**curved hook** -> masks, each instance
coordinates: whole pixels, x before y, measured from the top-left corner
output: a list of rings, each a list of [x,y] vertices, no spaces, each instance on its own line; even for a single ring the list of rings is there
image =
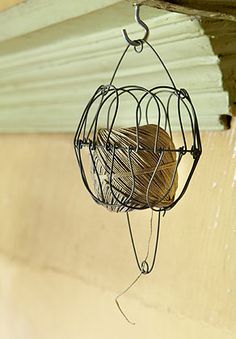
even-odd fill
[[[126,29],[124,29],[122,30],[123,34],[124,37],[129,44],[133,46],[139,46],[141,41],[146,41],[148,39],[149,33],[149,29],[147,25],[141,20],[139,14],[140,6],[139,4],[135,4],[135,18],[136,22],[142,26],[145,30],[145,34],[143,38],[138,40],[131,40],[128,36]]]

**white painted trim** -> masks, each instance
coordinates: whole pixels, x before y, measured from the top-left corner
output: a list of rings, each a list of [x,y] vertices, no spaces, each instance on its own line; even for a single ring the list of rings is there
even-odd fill
[[[74,21],[69,20],[56,26],[62,36],[47,43],[47,38],[51,31],[56,29],[54,25],[43,30],[32,33],[26,38],[33,42],[38,38],[45,42],[33,48],[19,49],[21,42],[25,42],[25,36],[17,38],[10,51],[7,44],[2,43],[2,55],[0,55],[0,132],[33,132],[52,131],[63,132],[74,131],[80,116],[87,102],[92,94],[99,85],[109,83],[114,68],[125,46],[119,27],[84,35],[79,34],[80,30],[80,20],[76,21],[78,33],[64,37],[62,28],[70,28]],[[166,64],[179,88],[185,88],[189,91],[198,113],[201,127],[205,129],[219,129],[218,114],[227,113],[228,101],[228,96],[222,87],[222,77],[218,64],[218,60],[212,50],[209,40],[204,34],[198,22],[189,20],[185,15],[169,13],[163,13],[157,17],[145,20],[151,30],[150,41],[160,54]],[[117,80],[118,84],[140,84],[150,88],[160,84],[166,84],[166,76],[156,58],[151,54],[137,54],[133,51],[127,58],[119,71]],[[131,36],[140,36],[143,32],[136,23],[125,26]],[[88,25],[91,17],[95,20],[97,15],[87,14]],[[120,122],[128,125],[128,120]],[[108,9],[103,10],[104,17]]]
[[[78,17],[120,2],[122,0],[97,0],[93,1],[91,0],[87,1],[79,0],[31,0],[22,3],[9,9],[8,11],[0,12],[0,41],[4,41],[13,38],[35,31],[66,20]]]

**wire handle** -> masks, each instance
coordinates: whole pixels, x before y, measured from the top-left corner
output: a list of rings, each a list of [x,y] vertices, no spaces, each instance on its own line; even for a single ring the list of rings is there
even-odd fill
[[[125,39],[128,43],[128,44],[136,47],[139,46],[141,41],[146,41],[148,39],[149,33],[149,29],[147,25],[141,20],[139,15],[140,9],[140,5],[138,4],[134,4],[135,10],[135,18],[136,22],[142,26],[145,30],[145,34],[143,38],[138,40],[131,40],[128,35],[126,29],[123,29],[122,32]]]

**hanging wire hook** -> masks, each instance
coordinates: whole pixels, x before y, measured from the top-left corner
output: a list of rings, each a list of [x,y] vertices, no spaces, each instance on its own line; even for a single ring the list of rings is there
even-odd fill
[[[139,13],[140,9],[140,5],[138,4],[134,4],[135,10],[135,18],[136,22],[142,26],[145,30],[145,34],[143,38],[144,39],[135,40],[131,40],[128,36],[126,29],[124,29],[122,30],[123,34],[124,37],[129,44],[133,46],[139,46],[141,41],[146,41],[148,39],[149,33],[149,29],[147,25],[140,19]]]

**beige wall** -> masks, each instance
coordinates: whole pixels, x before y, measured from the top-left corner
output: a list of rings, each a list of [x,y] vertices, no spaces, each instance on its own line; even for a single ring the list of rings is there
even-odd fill
[[[0,252],[0,338],[7,339],[74,339],[111,338],[214,339],[236,338],[236,226],[235,217],[236,195],[236,164],[235,141],[236,133],[235,127],[227,132],[202,132],[204,152],[191,186],[183,199],[162,221],[160,243],[157,264],[152,274],[142,278],[120,302],[130,318],[136,321],[136,326],[128,325],[115,307],[114,299],[137,275],[124,215],[110,213],[93,203],[82,186],[75,160],[72,144],[73,135],[0,135],[0,142]],[[142,244],[148,229],[149,212],[139,212],[134,218],[138,244]]]

